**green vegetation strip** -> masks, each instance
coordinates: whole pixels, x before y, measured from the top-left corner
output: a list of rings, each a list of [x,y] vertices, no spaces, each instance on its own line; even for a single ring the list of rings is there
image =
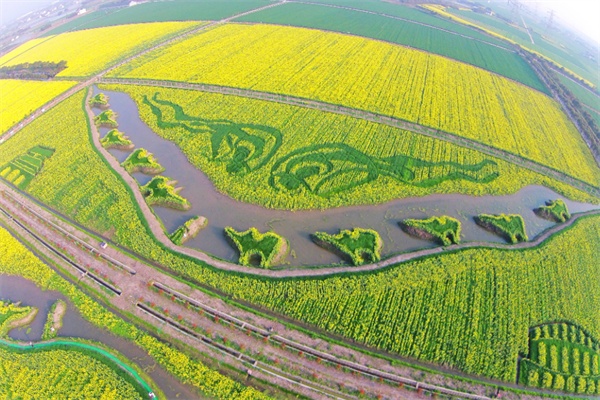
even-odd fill
[[[383,246],[383,242],[377,232],[370,229],[354,228],[352,231],[348,230],[343,230],[335,235],[331,235],[324,232],[317,232],[311,236],[313,240],[317,245],[339,254],[343,258],[349,261],[354,265],[358,265],[380,261],[380,251]]]
[[[137,384],[142,387],[146,395],[152,392],[152,388],[143,380],[135,370],[128,365],[124,363],[118,358],[104,349],[84,343],[62,339],[49,342],[43,342],[30,345],[20,344],[0,339],[0,346],[14,350],[25,352],[32,352],[55,349],[78,350],[84,349],[87,352],[91,352],[96,354],[108,364],[116,365],[119,368],[123,370],[133,378]]]
[[[64,24],[46,33],[45,36],[60,34],[64,32],[118,25],[154,22],[179,21],[201,21],[220,20],[242,12],[268,5],[268,0],[196,0],[192,1],[186,0],[176,0],[167,2],[150,2],[137,5],[133,7],[102,9],[75,19]]]
[[[447,216],[435,217],[435,216],[428,219],[407,219],[401,222],[400,225],[405,232],[423,239],[435,240],[446,246],[453,244],[457,244],[460,242],[461,226],[460,222],[456,219]]]

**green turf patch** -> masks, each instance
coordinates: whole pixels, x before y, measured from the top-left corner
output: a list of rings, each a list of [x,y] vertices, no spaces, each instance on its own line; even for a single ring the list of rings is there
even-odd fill
[[[480,214],[480,215],[474,218],[477,224],[505,238],[510,243],[514,244],[520,242],[524,242],[528,240],[525,228],[525,223],[522,216],[514,214],[510,215],[503,214],[497,215]]]
[[[29,150],[28,153],[19,156],[0,169],[0,175],[20,189],[25,189],[31,181],[40,171],[43,165],[44,161],[54,153],[53,149],[40,146],[36,146]]]
[[[146,199],[147,203],[150,205],[156,205],[178,209],[182,210],[186,210],[190,208],[190,204],[188,200],[179,195],[178,192],[183,188],[175,188],[176,181],[175,181],[163,176],[157,176],[145,185],[140,188]]]
[[[65,32],[119,25],[154,22],[181,21],[200,21],[219,20],[253,9],[268,5],[268,0],[173,0],[165,2],[149,2],[131,7],[112,7],[108,9],[101,9],[68,22],[48,32],[44,36],[59,34]]]
[[[590,395],[600,394],[600,343],[587,332],[580,327],[566,322],[556,322],[535,327],[529,331],[529,354],[519,361],[519,383],[524,385]]]
[[[95,116],[94,119],[95,124],[99,127],[117,128],[118,126],[116,119],[118,116],[118,114],[112,110],[108,109]]]
[[[370,229],[354,228],[352,231],[348,230],[342,230],[339,234],[333,235],[322,232],[317,232],[312,235],[312,240],[318,245],[326,249],[334,252],[355,265],[359,265],[380,260],[380,251],[383,246],[383,242],[377,232]]]
[[[445,246],[453,244],[458,244],[460,241],[461,225],[459,220],[447,216],[435,217],[436,216],[426,219],[407,219],[401,222],[400,225],[403,230],[412,235],[422,239],[433,240],[438,242]]]
[[[199,216],[195,216],[187,221],[173,232],[169,236],[170,240],[177,245],[181,245],[187,241],[195,237],[207,224],[207,218]]]
[[[151,175],[159,174],[166,169],[160,165],[152,154],[145,149],[139,148],[129,155],[125,161],[121,164],[129,173],[140,172]]]
[[[132,150],[134,147],[134,145],[130,139],[121,132],[116,129],[111,129],[113,130],[108,131],[106,135],[100,141],[103,147],[108,149],[110,148],[114,148],[122,150]]]
[[[270,231],[263,234],[253,227],[244,232],[239,232],[230,227],[225,227],[224,231],[225,235],[231,243],[240,252],[239,263],[248,266],[259,266],[263,268],[267,268],[281,262],[287,254],[289,247],[287,240],[274,232]]]
[[[103,93],[99,93],[92,98],[89,103],[91,107],[97,107],[103,109],[108,107],[109,106],[108,101],[108,96],[107,96]]]
[[[545,206],[538,207],[533,211],[539,216],[546,219],[557,222],[564,222],[570,218],[571,216],[566,205],[562,199],[547,201]]]

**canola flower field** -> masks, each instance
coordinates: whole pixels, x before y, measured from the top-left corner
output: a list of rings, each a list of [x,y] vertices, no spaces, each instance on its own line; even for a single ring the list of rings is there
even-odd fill
[[[350,117],[292,106],[234,96],[173,89],[125,85],[101,85],[102,89],[124,91],[136,101],[142,120],[161,136],[176,143],[191,162],[209,176],[219,190],[237,199],[262,205],[270,208],[297,209],[327,208],[344,205],[381,203],[396,198],[442,193],[460,193],[476,195],[512,193],[529,184],[544,184],[568,196],[582,200],[592,200],[567,186],[509,163],[446,142],[410,132]]]
[[[25,190],[32,196],[111,239],[188,277],[231,295],[361,343],[402,356],[513,383],[517,377],[517,356],[528,353],[530,327],[554,321],[567,321],[600,338],[600,296],[597,286],[600,267],[596,254],[600,244],[600,217],[584,218],[535,249],[523,250],[469,249],[404,263],[376,272],[338,276],[281,280],[228,274],[164,249],[152,236],[130,190],[93,147],[83,108],[84,95],[81,91],[48,112],[0,147],[0,166],[38,145],[56,149]],[[228,24],[159,50],[117,70],[113,75],[206,83],[288,94],[379,112],[481,141],[552,167],[595,185],[600,184],[600,173],[582,139],[555,102],[545,94],[477,68],[423,52],[361,38],[297,28],[257,25]],[[474,151],[412,133],[338,115],[232,96],[142,87],[109,86],[130,93],[139,106],[143,120],[162,136],[177,143],[193,164],[207,173],[219,189],[234,197],[276,208],[319,208],[362,203],[380,203],[392,198],[450,192],[478,195],[511,193],[528,184],[544,184],[574,199],[590,200],[589,196],[547,178]],[[0,273],[19,273],[41,285],[67,294],[90,320],[136,342],[172,372],[214,398],[265,398],[259,393],[234,382],[116,318],[61,279],[0,228]],[[0,66],[25,62],[67,60],[69,66],[60,76],[89,76],[158,41],[198,25],[190,22],[123,26],[75,32],[31,41],[0,59]],[[29,108],[39,100],[30,96],[10,106],[10,111]],[[353,0],[337,0],[336,4],[352,4]],[[537,385],[547,385],[540,375]]]
[[[32,112],[62,93],[74,86],[76,82],[68,81],[52,81],[48,82],[38,81],[30,81],[3,79],[0,82],[0,93],[2,93],[2,102],[0,102],[0,116],[0,133],[4,133],[11,127],[20,121]]]
[[[62,60],[67,61],[67,68],[57,75],[61,77],[69,76],[78,77],[83,77],[92,75],[114,64],[130,55],[152,46],[155,43],[194,27],[199,26],[200,22],[189,21],[185,22],[167,22],[117,26],[65,33],[60,35],[37,38],[0,57],[0,66],[6,66],[37,61],[43,61],[58,62]]]
[[[12,138],[0,147],[0,158],[10,158],[14,150],[33,142],[55,147],[56,151],[27,189],[32,195],[83,224],[111,236],[113,240],[188,277],[230,294],[235,298],[251,302],[368,345],[407,357],[448,366],[466,372],[513,382],[516,378],[516,358],[518,352],[527,353],[528,327],[551,320],[568,320],[581,326],[596,337],[600,334],[597,316],[600,311],[600,293],[595,288],[600,265],[596,256],[600,235],[599,217],[588,217],[536,248],[522,251],[471,249],[401,264],[378,272],[316,279],[310,278],[280,280],[228,274],[170,252],[161,247],[150,234],[130,191],[92,148],[85,125],[83,110],[84,93],[78,93],[23,130],[19,142]],[[40,134],[38,126],[45,126],[47,134]]]
[[[0,346],[0,371],[0,395],[5,398],[68,398],[76,393],[83,394],[88,398],[111,399],[145,399],[136,389],[133,385],[115,373],[110,367],[94,358],[76,351],[56,350],[23,353],[9,350]]]
[[[449,132],[488,144],[549,166],[595,185],[599,184],[600,171],[584,141],[555,101],[546,95],[483,70],[435,55],[367,39],[307,29],[277,26],[228,24],[147,54],[113,71],[110,76],[197,82],[293,95],[389,115]]]

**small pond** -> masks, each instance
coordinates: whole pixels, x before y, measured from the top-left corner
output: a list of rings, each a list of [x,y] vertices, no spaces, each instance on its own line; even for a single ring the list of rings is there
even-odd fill
[[[73,338],[82,338],[102,343],[108,347],[117,351],[122,354],[131,362],[136,364],[149,375],[169,399],[179,398],[188,399],[199,398],[196,388],[181,383],[164,369],[156,364],[154,360],[141,349],[130,342],[92,324],[83,318],[75,307],[61,293],[54,291],[43,291],[32,282],[23,277],[0,275],[0,300],[9,300],[13,302],[21,302],[22,305],[35,307],[39,310],[32,323],[25,327],[14,329],[9,332],[9,337],[15,340],[24,341],[38,341],[41,337],[46,318],[51,306],[59,299],[65,300],[68,305],[63,320],[63,326],[59,331],[58,337]]]
[[[180,194],[189,200],[193,207],[185,212],[162,207],[154,207],[154,211],[170,233],[194,215],[201,215],[208,218],[209,224],[198,236],[184,244],[226,260],[237,261],[237,253],[228,243],[223,234],[224,226],[231,226],[238,230],[245,230],[253,226],[262,231],[273,230],[289,240],[293,252],[286,260],[292,265],[321,265],[341,262],[337,256],[313,244],[309,235],[317,231],[336,233],[341,229],[357,227],[374,229],[379,232],[384,242],[383,257],[435,246],[436,244],[409,236],[398,227],[398,222],[407,218],[423,218],[435,215],[448,215],[461,220],[463,241],[476,241],[503,242],[503,239],[478,227],[473,221],[473,217],[481,213],[512,213],[521,214],[525,220],[528,237],[533,238],[554,224],[538,217],[531,211],[550,199],[564,199],[572,214],[600,207],[571,201],[542,186],[529,186],[512,195],[504,196],[433,195],[422,198],[411,198],[395,200],[381,205],[353,206],[326,210],[296,211],[273,210],[235,200],[219,192],[205,174],[190,163],[178,146],[154,133],[140,118],[137,105],[129,95],[121,92],[101,91],[108,95],[111,108],[118,113],[119,130],[124,132],[137,147],[142,147],[154,154],[158,161],[166,170],[163,174],[178,181],[178,185],[183,187]],[[111,149],[110,153],[121,162],[128,156],[128,152]],[[152,177],[136,172],[135,177],[141,185],[147,183]],[[110,129],[100,128],[102,137]],[[101,111],[94,108],[96,115]]]

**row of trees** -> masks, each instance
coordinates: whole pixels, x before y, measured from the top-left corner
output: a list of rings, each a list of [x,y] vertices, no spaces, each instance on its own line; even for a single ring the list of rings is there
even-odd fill
[[[0,79],[18,79],[33,80],[48,79],[52,78],[62,71],[67,68],[67,61],[63,60],[57,62],[36,61],[31,63],[27,62],[10,66],[5,66],[0,68]]]

